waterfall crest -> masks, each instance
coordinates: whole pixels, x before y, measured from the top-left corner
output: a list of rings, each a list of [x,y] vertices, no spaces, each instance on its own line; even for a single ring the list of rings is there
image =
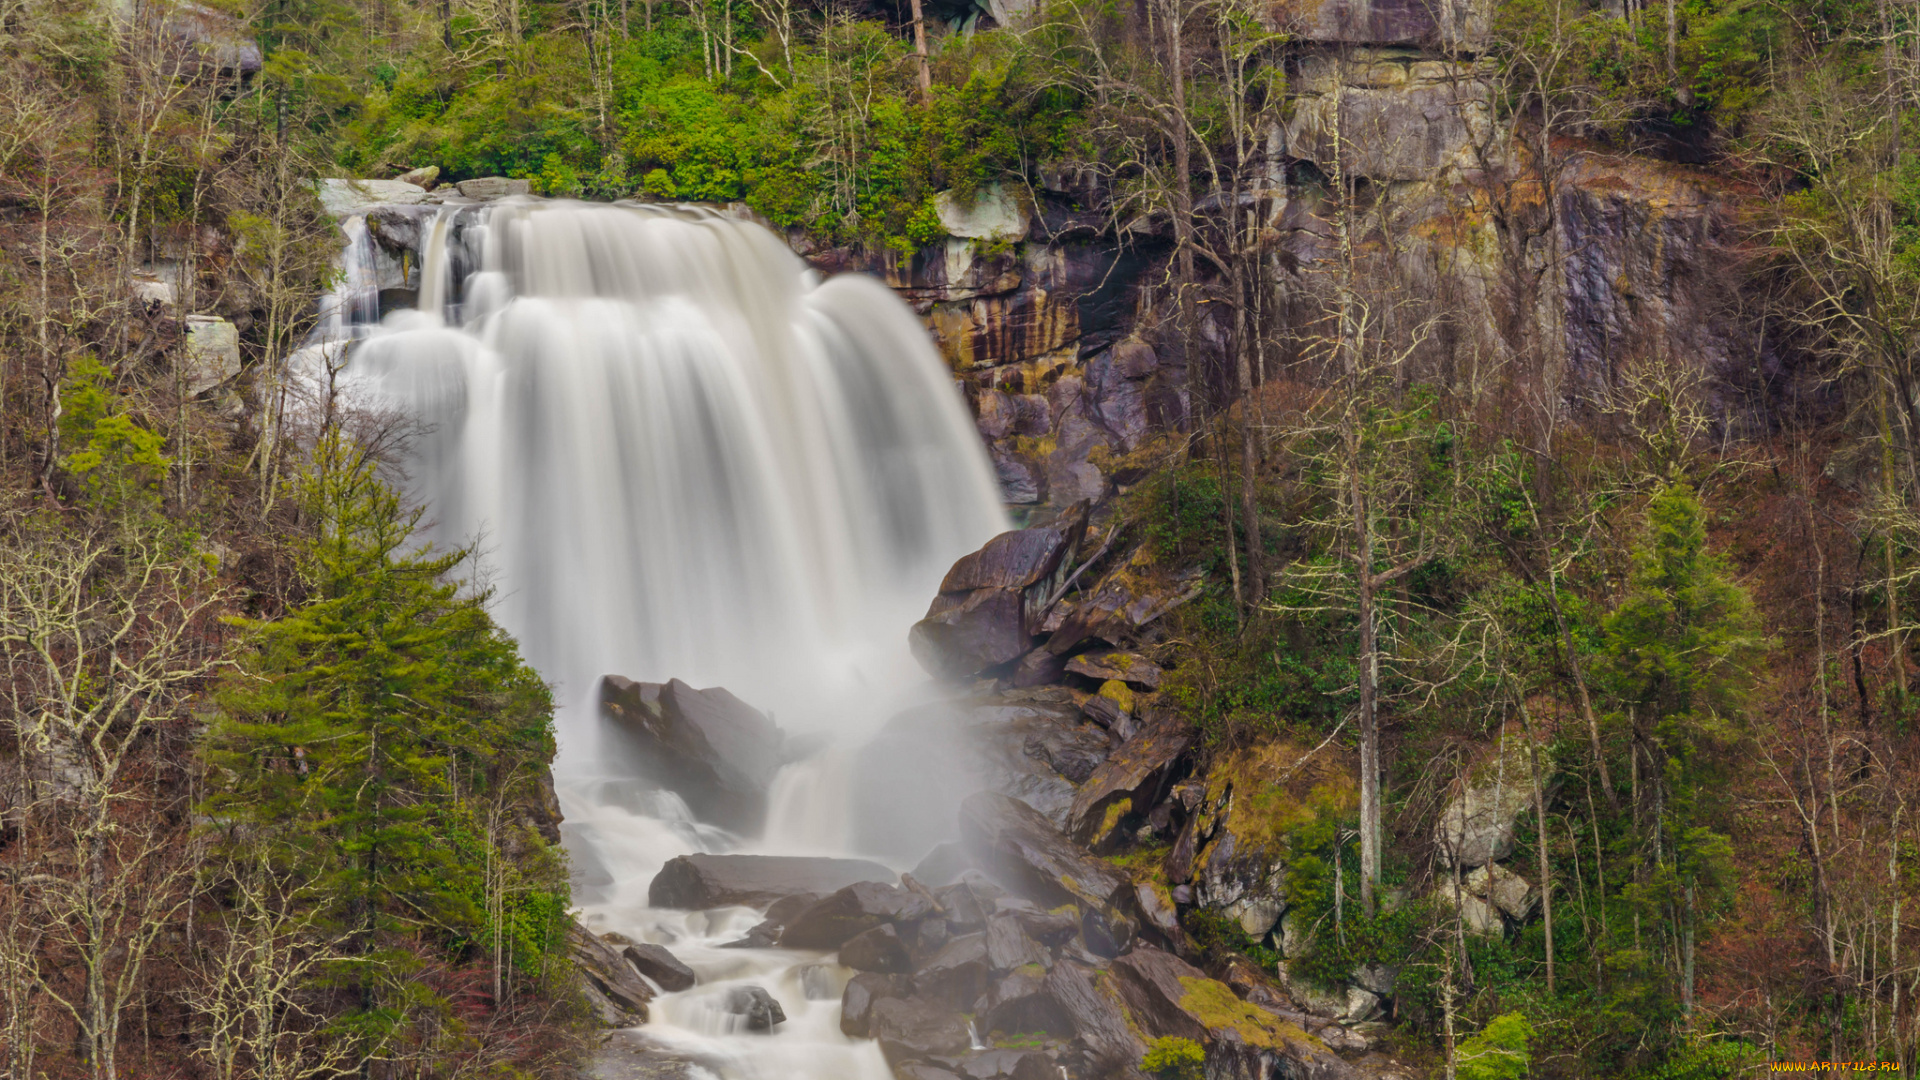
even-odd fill
[[[879,282],[852,274],[823,282],[764,227],[696,209],[519,200],[485,206],[446,207],[420,225],[424,251],[419,309],[358,326],[373,311],[365,225],[351,223],[344,290],[335,305],[357,343],[346,376],[353,388],[420,419],[409,480],[441,543],[479,542],[499,596],[498,617],[556,688],[564,712],[562,769],[591,771],[592,721],[582,708],[602,673],[728,687],[793,729],[844,727],[847,703],[905,675],[903,637],[952,561],[1006,526],[988,463],[946,371],[911,312]]]

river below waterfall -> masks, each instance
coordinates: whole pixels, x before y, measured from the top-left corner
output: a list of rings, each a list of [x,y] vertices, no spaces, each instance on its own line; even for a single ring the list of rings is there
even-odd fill
[[[855,852],[851,800],[857,747],[893,713],[932,692],[906,650],[906,635],[952,562],[1006,527],[988,460],[947,371],[911,311],[880,283],[854,275],[822,281],[764,228],[701,210],[523,200],[393,208],[422,237],[417,308],[380,314],[380,259],[364,217],[348,217],[346,267],[322,343],[303,358],[307,393],[347,395],[368,414],[410,417],[408,482],[442,544],[478,543],[499,619],[556,689],[560,751],[555,770],[583,924],[667,947],[699,976],[693,989],[658,996],[638,1042],[685,1064],[684,1076],[730,1080],[884,1080],[891,1075],[875,1044],[840,1034],[840,997],[849,972],[824,953],[725,947],[761,919],[747,907],[691,912],[649,908],[647,886],[665,861],[690,852],[875,855],[901,868],[914,852]],[[696,820],[678,796],[648,789],[603,737],[594,694],[603,675],[724,687],[822,748],[774,778],[765,829],[745,837]],[[745,985],[770,991],[787,1015],[772,1033],[747,1032],[721,1002]]]

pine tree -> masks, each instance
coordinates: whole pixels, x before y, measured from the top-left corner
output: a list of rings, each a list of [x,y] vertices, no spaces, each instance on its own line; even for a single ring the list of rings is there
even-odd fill
[[[1635,549],[1626,599],[1606,620],[1602,675],[1632,736],[1629,774],[1636,778],[1632,811],[1648,846],[1628,895],[1679,937],[1674,949],[1682,1011],[1691,1012],[1695,934],[1703,891],[1716,889],[1726,880],[1731,848],[1728,837],[1716,829],[1711,797],[1736,738],[1744,691],[1749,681],[1748,663],[1761,648],[1750,599],[1707,544],[1703,507],[1689,485],[1674,482],[1648,503],[1645,541]]]
[[[329,436],[297,488],[303,507],[320,526],[303,559],[309,600],[279,621],[246,624],[255,639],[244,673],[220,695],[221,713],[210,736],[211,814],[267,849],[274,864],[297,875],[355,959],[341,968],[359,1007],[341,1022],[361,1036],[369,1054],[400,1036],[410,1014],[442,1008],[406,977],[420,962],[423,945],[448,960],[511,929],[494,925],[508,915],[491,897],[489,869],[506,861],[486,810],[498,794],[529,787],[553,752],[550,693],[487,614],[484,594],[465,592],[450,578],[471,556],[470,550],[436,551],[413,540],[421,513],[407,510],[362,451],[341,436]],[[556,859],[534,835],[505,841],[533,872],[546,865],[542,910],[556,914],[566,907]]]

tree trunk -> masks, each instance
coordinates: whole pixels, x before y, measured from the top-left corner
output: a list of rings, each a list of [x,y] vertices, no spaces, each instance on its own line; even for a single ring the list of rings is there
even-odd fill
[[[911,10],[920,94],[923,103],[931,103],[931,83],[929,59],[922,5],[922,0],[911,0]]]

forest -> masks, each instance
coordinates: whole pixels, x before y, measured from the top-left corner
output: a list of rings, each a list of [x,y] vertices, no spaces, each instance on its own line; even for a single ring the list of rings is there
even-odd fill
[[[1248,962],[1303,1007],[1383,965],[1398,974],[1368,1045],[1434,1078],[1735,1077],[1794,1061],[1920,1062],[1920,780],[1900,764],[1920,735],[1920,5],[1893,0],[1473,0],[1339,5],[1243,0],[131,0],[0,0],[0,1034],[5,1078],[583,1076],[600,1035],[582,980],[553,777],[555,695],[498,620],[485,543],[424,544],[435,511],[405,496],[408,418],[353,408],[291,374],[341,277],[339,231],[315,194],[316,178],[517,179],[547,198],[712,205],[766,225],[815,266],[879,275],[929,318],[1017,511],[1036,526],[1089,497],[1096,536],[1138,545],[1125,572],[1197,584],[1149,643],[1166,674],[1152,705],[1193,725],[1194,809],[1237,782],[1285,886],[1269,931],[1186,900],[1167,944],[1214,977]],[[973,283],[1078,245],[1101,254],[1086,295],[1128,266],[1126,310],[1111,327],[1049,340],[1044,316],[982,315],[944,337],[942,316],[988,293],[926,269],[966,247]],[[1158,356],[1137,429],[1070,452],[1059,392],[1139,342]],[[1082,839],[1133,881],[1177,900],[1205,862],[1143,808]],[[1470,864],[1446,816],[1492,767],[1512,808],[1504,853]],[[1297,797],[1261,763],[1288,748],[1334,754],[1345,774]],[[1165,1037],[1131,1067],[1157,1077],[1201,1077],[1198,1045]],[[953,207],[1018,205],[1018,233],[959,236]],[[227,367],[193,335],[198,318],[234,327],[238,364]],[[1492,910],[1500,875],[1520,879],[1523,912]]]

